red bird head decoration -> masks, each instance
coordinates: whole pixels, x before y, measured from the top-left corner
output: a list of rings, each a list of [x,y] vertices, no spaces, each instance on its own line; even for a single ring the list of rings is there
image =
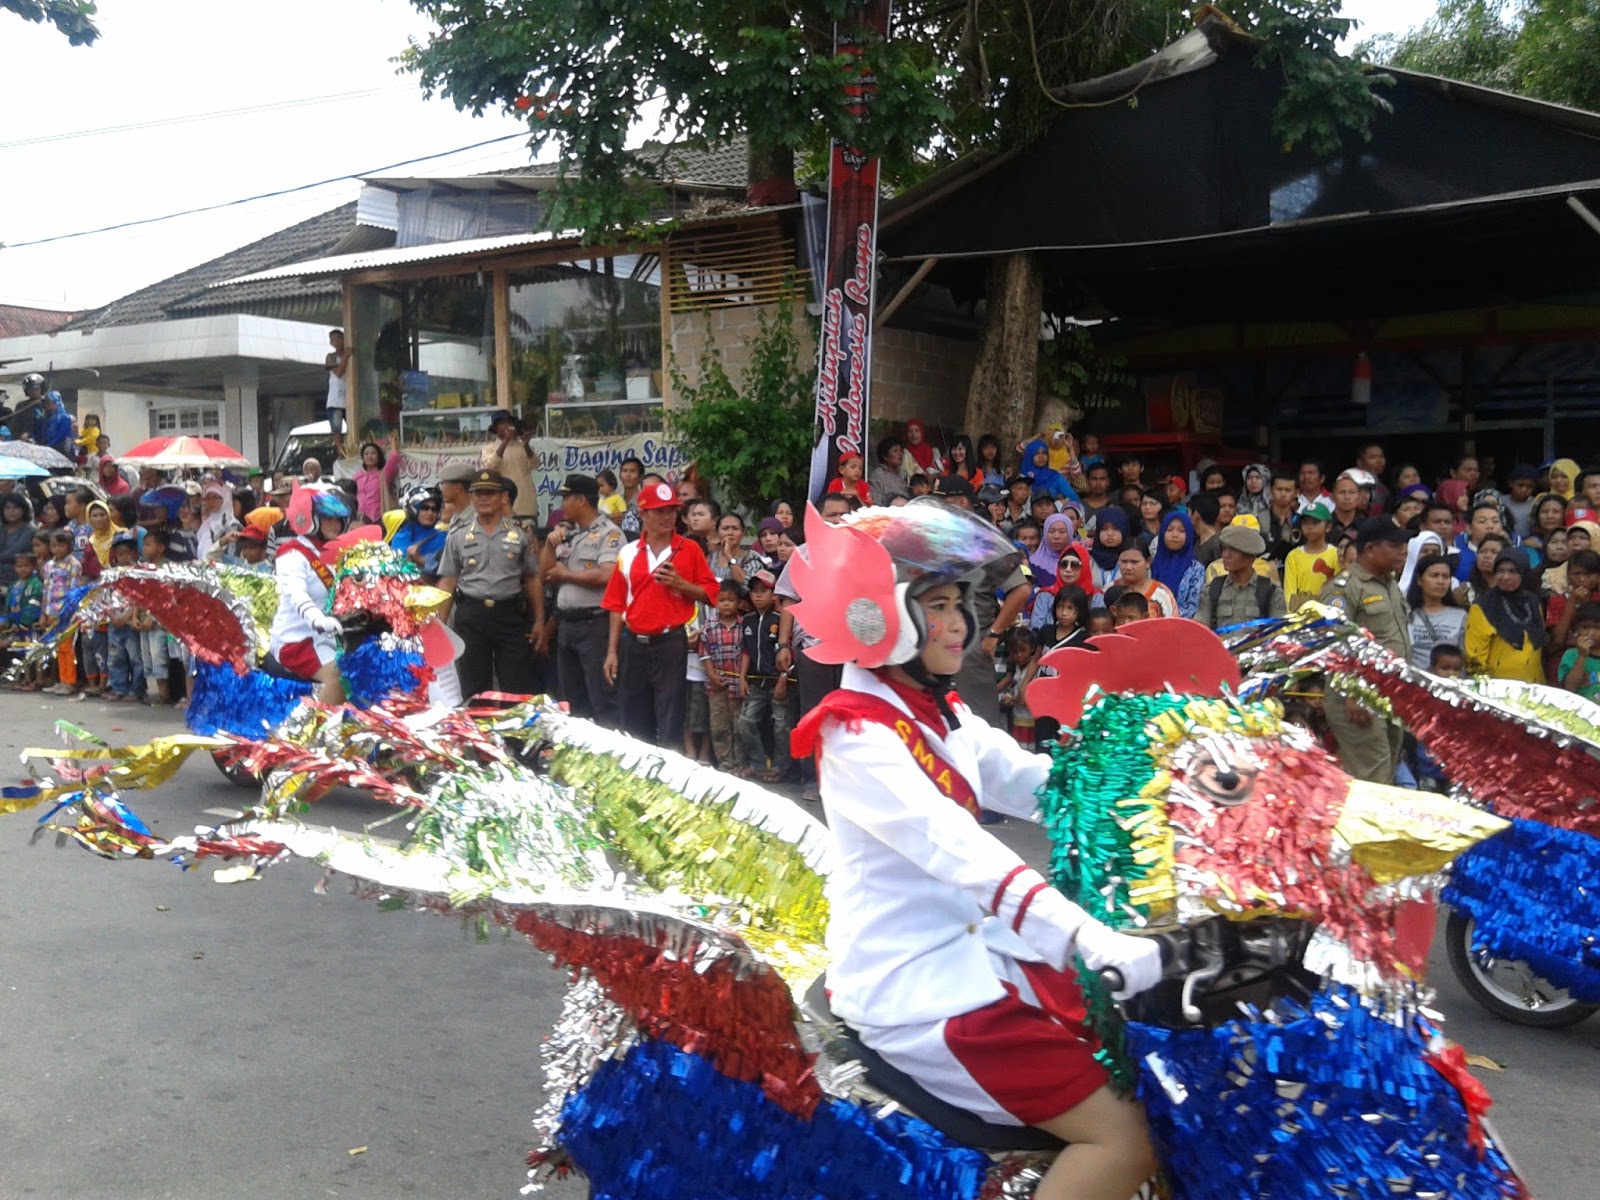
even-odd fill
[[[1053,717],[1065,727],[1075,726],[1083,714],[1085,697],[1094,686],[1105,694],[1174,692],[1181,695],[1218,696],[1238,687],[1241,679],[1237,662],[1212,630],[1192,620],[1165,618],[1132,623],[1115,633],[1091,638],[1085,645],[1048,652],[1040,661],[1041,673],[1029,687],[1026,700],[1035,715]]]
[[[808,652],[813,659],[829,663],[854,662],[868,669],[888,664],[901,640],[903,619],[894,562],[881,543],[861,527],[829,524],[811,504],[805,511],[805,549],[792,557],[788,568],[800,599],[794,607],[794,619],[819,643]]]

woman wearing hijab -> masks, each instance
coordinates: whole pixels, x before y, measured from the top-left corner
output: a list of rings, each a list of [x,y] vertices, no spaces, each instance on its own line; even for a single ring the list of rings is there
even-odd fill
[[[1569,503],[1574,499],[1576,482],[1581,472],[1577,463],[1571,458],[1562,458],[1552,461],[1548,466],[1548,490],[1560,496]]]
[[[1085,598],[1079,610],[1079,622],[1086,626],[1090,601],[1101,592],[1094,582],[1094,571],[1089,549],[1080,543],[1074,542],[1066,546],[1055,563],[1055,581],[1048,586],[1040,588],[1035,594],[1029,624],[1037,631],[1045,631],[1056,618],[1056,600],[1063,590],[1080,592]]]
[[[436,489],[415,487],[407,491],[403,518],[387,538],[391,546],[419,567],[426,583],[437,581],[447,530],[438,523],[442,502]]]
[[[1264,463],[1255,463],[1244,468],[1242,474],[1242,488],[1237,503],[1237,513],[1255,515],[1260,520],[1266,520],[1271,508],[1270,490],[1272,475],[1271,467]]]
[[[1408,544],[1406,561],[1399,579],[1399,587],[1402,594],[1408,594],[1415,580],[1419,561],[1425,554],[1445,557],[1446,549],[1439,535],[1431,531],[1423,531],[1412,538]]]
[[[1075,527],[1071,517],[1062,513],[1053,513],[1044,521],[1039,548],[1029,558],[1037,587],[1048,588],[1056,583],[1059,559],[1074,539]]]
[[[82,577],[85,581],[96,579],[112,565],[111,548],[116,535],[127,531],[114,522],[111,508],[104,500],[95,499],[86,506],[86,517],[90,530],[82,555]],[[104,690],[108,674],[109,624],[89,624],[83,629],[82,658],[86,680],[86,694],[98,697]]]
[[[903,443],[905,452],[902,462],[902,473],[909,479],[919,473],[931,478],[944,472],[944,466],[941,457],[932,445],[927,442],[925,423],[919,419],[914,418],[906,422]]]
[[[196,557],[200,559],[215,557],[212,550],[221,545],[228,534],[236,532],[242,525],[232,514],[232,491],[221,482],[213,480],[205,484],[201,495],[202,514],[195,536]]]
[[[1535,683],[1545,683],[1542,654],[1547,634],[1540,599],[1528,586],[1532,573],[1526,553],[1518,549],[1504,549],[1496,556],[1489,588],[1475,598],[1467,618],[1464,651],[1469,670],[1496,678]]]
[[[1458,535],[1465,532],[1467,525],[1467,508],[1469,500],[1469,484],[1461,479],[1447,479],[1440,484],[1437,495],[1439,501],[1449,506],[1454,516],[1454,532]]]
[[[1043,492],[1057,499],[1069,500],[1082,504],[1079,496],[1065,477],[1049,466],[1049,449],[1044,441],[1036,440],[1027,444],[1024,451],[1023,461],[1019,468],[1019,475],[1028,479],[1034,494]]]
[[[7,588],[16,581],[15,559],[19,553],[30,553],[35,530],[32,520],[32,508],[26,496],[19,492],[11,492],[0,498],[0,588]]]
[[[131,489],[119,471],[114,458],[108,454],[101,457],[96,472],[98,484],[107,496],[117,496],[129,493]]]
[[[1196,539],[1192,523],[1186,512],[1176,511],[1168,515],[1163,524],[1161,536],[1156,544],[1150,570],[1151,577],[1166,586],[1176,599],[1180,616],[1193,619],[1196,615],[1204,587],[1205,567],[1195,558],[1194,550]]]
[[[1124,548],[1132,539],[1132,526],[1127,511],[1116,505],[1108,505],[1098,510],[1094,540],[1090,550],[1092,565],[1093,582],[1096,588],[1103,591],[1117,582],[1119,573],[1118,558]]]

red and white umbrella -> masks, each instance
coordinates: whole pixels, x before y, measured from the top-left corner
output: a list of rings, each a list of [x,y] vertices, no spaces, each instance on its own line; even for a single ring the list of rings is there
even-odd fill
[[[215,467],[247,467],[253,465],[251,461],[235,449],[216,439],[190,436],[152,438],[139,444],[127,452],[116,456],[117,463],[133,466],[172,469]]]

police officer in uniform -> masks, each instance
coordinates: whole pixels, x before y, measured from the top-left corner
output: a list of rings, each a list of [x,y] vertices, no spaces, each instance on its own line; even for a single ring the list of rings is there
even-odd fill
[[[474,513],[464,524],[451,526],[440,563],[440,589],[453,595],[454,628],[466,646],[457,664],[462,694],[466,697],[494,689],[512,693],[530,694],[537,684],[527,616],[530,607],[538,626],[543,624],[543,597],[534,542],[506,513],[506,482],[497,471],[475,471],[468,489]]]
[[[591,475],[570,474],[560,489],[563,522],[550,532],[541,555],[540,568],[547,585],[556,585],[556,663],[560,693],[576,714],[589,716],[603,725],[616,726],[618,711],[615,687],[604,677],[603,666],[609,639],[608,617],[600,603],[625,539],[620,529],[597,508],[599,497],[598,481]]]
[[[480,470],[467,460],[462,459],[451,463],[440,472],[438,484],[442,500],[452,508],[452,516],[445,526],[448,532],[466,526],[475,518],[467,488]]]
[[[1378,642],[1402,661],[1409,659],[1408,608],[1395,577],[1404,562],[1409,533],[1385,517],[1364,519],[1356,524],[1357,561],[1340,572],[1323,588],[1320,601],[1343,612],[1347,619],[1369,631]],[[1324,704],[1325,715],[1338,743],[1342,766],[1351,777],[1390,786],[1402,751],[1403,730],[1375,716],[1354,701],[1329,693]]]

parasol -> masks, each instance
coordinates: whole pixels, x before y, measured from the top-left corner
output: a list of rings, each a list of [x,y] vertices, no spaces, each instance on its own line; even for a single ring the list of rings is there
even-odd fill
[[[10,458],[23,460],[45,468],[71,468],[75,466],[71,459],[50,447],[30,442],[18,441],[2,441],[0,445],[0,454]]]
[[[38,478],[49,477],[50,473],[45,467],[24,459],[0,455],[0,479]]]
[[[118,463],[138,467],[169,469],[212,467],[249,467],[252,461],[221,441],[205,437],[177,436],[150,439],[137,445],[124,454],[117,456]]]

